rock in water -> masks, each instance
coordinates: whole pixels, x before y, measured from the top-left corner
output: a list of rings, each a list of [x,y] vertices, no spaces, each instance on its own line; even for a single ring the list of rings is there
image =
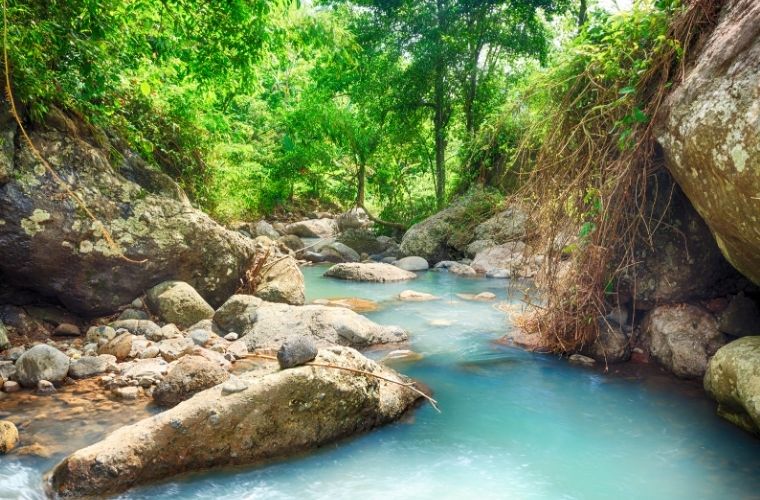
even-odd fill
[[[707,393],[718,402],[718,414],[738,426],[760,437],[760,336],[747,336],[721,347],[710,361],[704,379],[704,386]]]
[[[248,386],[239,392],[223,392],[224,384],[208,389],[162,413],[115,431],[102,441],[73,453],[56,466],[50,479],[52,493],[61,497],[77,497],[113,494],[147,482],[165,479],[176,474],[222,466],[251,464],[292,455],[398,419],[419,396],[409,388],[341,370],[303,366],[257,377],[249,373],[239,377]],[[366,358],[353,349],[342,347],[321,350],[316,361],[373,373],[400,382],[409,382],[405,377]]]
[[[315,359],[318,353],[317,345],[311,338],[305,337],[293,337],[286,340],[281,346],[277,353],[277,359],[281,369],[287,369],[302,365]]]
[[[653,357],[677,376],[685,378],[695,378],[704,376],[709,358],[726,342],[718,327],[717,322],[711,314],[695,306],[683,304],[656,307],[645,320],[644,329]]]
[[[427,301],[440,300],[440,297],[430,294],[422,292],[418,292],[413,290],[406,290],[401,292],[398,296],[400,300],[407,301]]]
[[[418,277],[414,273],[402,269],[393,265],[381,263],[344,263],[335,265],[326,271],[324,276],[347,280],[357,281],[380,282],[388,282],[409,280]]]
[[[398,260],[393,263],[395,266],[408,271],[423,271],[429,269],[429,264],[427,260],[421,257],[415,256],[408,256],[410,257],[405,257]]]
[[[187,283],[179,281],[168,281],[155,286],[148,291],[146,296],[149,308],[166,323],[173,323],[181,328],[185,328],[202,320],[212,318],[214,314],[214,310],[198,293],[194,288]]]
[[[15,425],[11,422],[3,420],[0,420],[0,454],[5,454],[13,450],[18,443],[19,439],[18,431]]]
[[[758,131],[758,112],[760,69],[760,3],[755,0],[728,0],[722,9],[718,25],[706,39],[693,65],[681,83],[670,92],[662,108],[663,119],[658,120],[655,132],[663,148],[669,169],[698,212],[706,221],[726,258],[741,272],[756,283],[760,283],[760,232],[757,221],[760,216],[760,206],[756,197],[760,190],[760,135]]]
[[[154,170],[130,150],[121,151],[119,163],[111,160],[112,147],[103,134],[96,140],[90,131],[91,127],[55,109],[50,110],[48,124],[30,131],[32,142],[53,161],[57,174],[72,181],[71,187],[98,219],[95,223],[69,199],[62,200],[60,187],[38,162],[22,140],[10,140],[15,145],[13,173],[0,189],[0,242],[4,255],[0,261],[0,273],[11,282],[59,300],[69,310],[89,316],[111,314],[156,284],[171,279],[189,282],[211,305],[218,306],[236,290],[254,252],[254,242],[235,232],[227,230],[191,206],[177,185],[168,177]],[[139,263],[126,261],[107,243],[99,227],[104,225],[126,256]],[[6,125],[0,133],[9,131]]]
[[[29,388],[36,387],[39,381],[44,380],[55,382],[60,382],[65,378],[68,372],[70,361],[69,357],[60,351],[48,345],[41,344],[33,347],[22,354],[16,363],[16,376],[19,383],[23,386]]]
[[[191,397],[195,394],[206,389],[225,382],[229,377],[229,373],[214,363],[200,356],[189,355],[182,358],[176,364],[166,375],[156,388],[153,394],[155,402],[162,406],[173,406]]]

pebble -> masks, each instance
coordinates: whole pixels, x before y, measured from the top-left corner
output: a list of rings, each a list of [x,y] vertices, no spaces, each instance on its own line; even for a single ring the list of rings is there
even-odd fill
[[[39,380],[37,386],[36,393],[40,395],[47,395],[52,394],[56,392],[55,386],[49,381],[45,380]]]
[[[16,392],[20,390],[20,386],[18,382],[12,381],[6,381],[3,385],[3,391],[7,393],[12,393]]]
[[[594,359],[580,354],[572,354],[569,358],[569,362],[575,364],[586,366],[592,366],[596,363]]]
[[[138,387],[132,386],[126,387],[120,387],[113,390],[112,393],[116,398],[124,400],[136,400],[138,396],[139,392]]]
[[[229,341],[232,342],[238,340],[239,336],[237,333],[233,332],[230,333],[224,336],[224,339]]]

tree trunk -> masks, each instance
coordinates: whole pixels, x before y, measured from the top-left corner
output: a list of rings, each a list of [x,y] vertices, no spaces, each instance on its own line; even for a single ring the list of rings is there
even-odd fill
[[[435,181],[436,203],[439,210],[443,208],[445,201],[446,173],[445,164],[447,114],[446,109],[445,68],[445,61],[443,60],[442,47],[443,42],[442,35],[445,29],[445,1],[437,0],[437,26],[438,32],[437,41],[441,48],[436,57],[434,92],[434,123],[435,145]]]
[[[359,166],[357,178],[357,206],[363,207],[365,203],[365,194],[366,172],[366,166],[364,163],[360,163]]]
[[[587,17],[587,0],[580,0],[578,15],[578,28],[582,27],[586,23]]]

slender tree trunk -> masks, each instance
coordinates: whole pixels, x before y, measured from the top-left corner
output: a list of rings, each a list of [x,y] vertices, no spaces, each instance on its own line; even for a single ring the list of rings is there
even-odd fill
[[[582,27],[586,23],[587,17],[587,0],[580,0],[578,15],[578,27]]]
[[[445,27],[445,0],[437,0],[437,24],[438,34],[437,39],[440,49],[436,57],[434,92],[434,123],[435,145],[435,180],[436,202],[438,209],[442,209],[445,202],[446,175],[445,162],[447,114],[445,80],[445,64],[442,51],[442,37]]]
[[[358,175],[357,176],[357,206],[363,207],[365,203],[365,194],[366,172],[366,166],[362,161],[359,165]]]

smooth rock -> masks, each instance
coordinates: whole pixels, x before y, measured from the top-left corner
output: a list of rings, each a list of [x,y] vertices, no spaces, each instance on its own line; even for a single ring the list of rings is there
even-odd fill
[[[709,362],[704,378],[704,387],[709,396],[718,401],[718,414],[736,425],[760,437],[760,336],[747,336],[727,344],[719,349]]]
[[[420,396],[402,385],[380,382],[372,377],[354,376],[341,370],[316,369],[306,366],[258,376],[243,374],[240,378],[248,387],[239,392],[229,393],[224,388],[230,382],[208,389],[164,412],[129,426],[121,427],[101,441],[71,454],[54,468],[50,481],[52,493],[62,498],[111,495],[151,481],[168,479],[177,474],[216,467],[250,464],[290,456],[398,419]],[[366,358],[354,350],[343,347],[322,350],[316,361],[371,373],[403,383],[410,381],[393,371]],[[274,432],[284,429],[289,432]]]
[[[0,454],[6,454],[15,448],[19,441],[19,434],[17,428],[12,422],[5,420],[0,420]]]
[[[106,354],[114,356],[120,361],[128,358],[132,350],[133,335],[127,331],[118,335],[99,348],[99,354]]]
[[[593,358],[579,354],[572,354],[568,359],[570,363],[575,364],[586,366],[594,366],[595,362],[596,362]]]
[[[29,349],[20,357],[16,363],[16,376],[20,384],[25,387],[31,388],[36,387],[39,380],[45,380],[53,382],[61,382],[66,376],[68,372],[70,361],[69,357],[60,351],[48,345],[40,344]]]
[[[262,299],[251,295],[233,295],[214,313],[213,321],[223,329],[227,331],[242,332],[250,328],[256,320],[256,311],[262,303]]]
[[[52,382],[45,380],[41,380],[37,382],[36,390],[36,394],[41,395],[49,395],[55,393],[56,391],[55,387]]]
[[[100,339],[104,339],[107,341],[109,341],[116,337],[116,331],[113,327],[109,326],[94,326],[89,328],[86,334],[86,342],[93,343],[97,344]]]
[[[149,315],[144,311],[136,309],[129,308],[125,310],[118,316],[117,321],[130,320],[149,320]]]
[[[293,223],[286,226],[285,231],[289,234],[304,238],[329,238],[335,236],[339,231],[337,223],[334,219],[324,218],[319,219],[312,219]]]
[[[224,339],[229,341],[232,342],[238,340],[239,336],[237,333],[233,332],[231,332],[224,336]]]
[[[417,256],[410,256],[399,259],[392,264],[407,271],[423,271],[429,269],[429,264],[427,260],[421,257]]]
[[[296,367],[307,363],[315,359],[318,353],[318,349],[314,340],[308,337],[292,337],[284,341],[277,352],[277,359],[281,369],[286,369]]]
[[[150,340],[160,339],[162,336],[161,327],[152,321],[147,320],[128,319],[130,320],[118,320],[110,325],[117,330],[123,329],[136,336],[143,336]]]
[[[326,271],[324,276],[334,278],[354,281],[385,282],[401,281],[415,279],[417,275],[393,265],[381,263],[344,263],[335,265]]]
[[[214,314],[214,310],[190,284],[180,281],[168,281],[151,288],[147,293],[146,297],[149,307],[164,323],[173,323],[180,327],[187,327],[201,320],[212,318]]]
[[[270,224],[266,220],[262,220],[257,222],[254,229],[255,236],[265,236],[270,238],[273,240],[277,240],[281,236],[279,232]]]
[[[327,261],[336,262],[356,262],[360,261],[360,255],[353,249],[342,243],[335,241],[321,248],[320,255],[325,256]]]
[[[14,381],[5,381],[3,384],[3,391],[7,393],[11,393],[18,392],[20,389],[20,385],[18,382]]]
[[[68,375],[75,379],[80,379],[102,374],[106,371],[110,364],[115,363],[116,359],[115,357],[107,355],[102,355],[97,357],[89,356],[84,356],[72,362],[69,367]]]
[[[630,359],[631,351],[630,340],[620,327],[614,324],[599,319],[599,336],[589,345],[582,346],[580,353],[602,363],[609,364],[624,362]]]
[[[173,361],[191,352],[195,346],[195,343],[189,338],[180,337],[180,338],[169,339],[159,342],[158,346],[161,357],[167,361]]]
[[[211,337],[211,332],[204,330],[194,330],[189,332],[188,337],[192,340],[195,345],[203,347],[210,341]]]
[[[53,334],[54,336],[73,337],[77,336],[81,336],[81,332],[80,328],[76,325],[68,323],[61,323],[54,329]]]
[[[260,278],[261,282],[256,289],[256,296],[267,301],[285,303],[293,305],[302,305],[305,301],[305,287],[303,275],[295,259],[289,256],[285,256],[268,261]]]
[[[122,387],[116,388],[112,390],[112,394],[118,399],[127,401],[136,400],[139,395],[139,391],[138,387],[132,386]]]
[[[286,248],[296,252],[303,250],[305,246],[302,240],[298,236],[292,235],[285,235],[277,239],[277,242]]]
[[[191,397],[201,391],[224,382],[229,378],[229,373],[215,363],[200,356],[189,355],[180,359],[169,371],[153,392],[153,398],[157,404],[166,407],[173,406]]]

